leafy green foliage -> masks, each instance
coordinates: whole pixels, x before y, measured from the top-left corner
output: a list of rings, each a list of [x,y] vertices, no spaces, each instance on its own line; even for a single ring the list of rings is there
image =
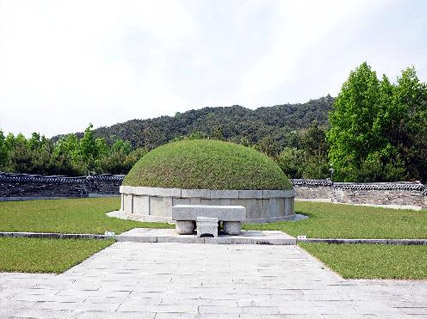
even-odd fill
[[[112,137],[113,143],[110,147],[103,138],[95,138],[91,123],[86,130],[82,138],[77,137],[75,134],[71,134],[54,142],[37,133],[33,133],[31,137],[27,140],[22,134],[16,136],[9,134],[5,139],[1,130],[0,133],[0,170],[20,173],[53,174],[67,175],[72,176],[99,173],[125,174],[147,151],[142,148],[137,148],[133,150],[130,143],[114,137]]]
[[[427,267],[425,267],[427,260],[427,246],[414,246],[380,245],[352,244],[341,245],[318,243],[299,243],[300,246],[319,259],[334,271],[340,274],[343,278],[354,279],[427,279]]]
[[[365,61],[355,71],[351,72],[348,80],[344,83],[340,92],[333,105],[333,110],[330,114],[330,129],[327,134],[330,145],[329,158],[335,169],[335,176],[337,180],[361,182],[402,180],[408,178],[426,180],[427,176],[427,128],[427,85],[419,81],[413,68],[409,68],[403,71],[396,84],[391,84],[385,75],[379,81],[376,74]]]
[[[300,150],[296,148],[290,148],[286,147],[281,152],[276,160],[279,166],[285,174],[291,178],[301,178],[304,167],[303,165],[304,161],[304,154],[303,150]]]
[[[419,179],[423,181],[427,181],[427,83],[419,81],[414,67],[403,70],[401,77],[398,78],[397,84],[394,89],[393,100],[394,117],[387,133],[390,138],[391,143],[395,146],[399,155],[411,177]]]
[[[285,147],[275,159],[286,175],[292,178],[327,178],[329,175],[328,150],[329,146],[326,140],[326,136],[325,129],[320,127],[315,120],[305,131],[301,131],[296,137],[296,145],[300,146],[297,148]]]
[[[255,145],[255,148],[259,151],[273,158],[277,157],[280,151],[280,147],[277,141],[275,141],[270,135],[261,139],[261,141]]]
[[[418,211],[390,209],[372,207],[302,201],[296,201],[295,206],[296,213],[310,216],[307,219],[295,222],[291,221],[270,223],[266,224],[257,224],[245,225],[245,229],[281,230],[294,236],[303,235],[312,238],[422,238],[427,239],[427,211]]]
[[[40,200],[13,202],[0,202],[0,231],[18,231],[41,232],[78,233],[84,233],[103,234],[107,231],[113,231],[117,234],[137,227],[162,228],[170,228],[174,226],[164,223],[146,223],[112,218],[105,215],[106,212],[116,210],[120,207],[120,198],[91,198],[89,199]]]
[[[124,179],[122,185],[196,189],[291,189],[291,184],[280,168],[272,159],[253,149],[232,143],[206,139],[204,140],[184,140],[167,144],[157,148],[150,152],[137,162]]]
[[[7,238],[0,238],[0,272],[18,272],[41,273],[61,273],[80,263],[95,253],[105,248],[113,243],[113,240],[57,239],[25,238]]]

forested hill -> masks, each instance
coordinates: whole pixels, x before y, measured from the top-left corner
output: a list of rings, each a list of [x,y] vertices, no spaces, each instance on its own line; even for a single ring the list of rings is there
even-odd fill
[[[270,136],[283,146],[287,144],[287,136],[294,131],[306,127],[316,119],[320,125],[327,125],[329,111],[333,102],[333,97],[328,96],[306,102],[302,104],[288,104],[269,107],[263,107],[253,110],[241,106],[221,107],[207,107],[182,113],[178,113],[174,116],[164,116],[152,119],[142,120],[132,120],[107,127],[102,127],[95,130],[95,137],[103,137],[108,141],[114,136],[131,142],[133,147],[145,146],[150,149],[163,144],[175,138],[197,132],[203,133],[207,136],[222,137],[227,140],[250,144],[255,144],[265,137]]]

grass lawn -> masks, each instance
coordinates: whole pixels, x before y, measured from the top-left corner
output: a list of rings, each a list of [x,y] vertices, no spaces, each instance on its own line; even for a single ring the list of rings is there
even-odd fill
[[[344,278],[367,279],[427,279],[427,246],[409,246],[387,245],[347,244],[304,243],[300,243],[299,245],[324,263],[334,271],[338,273]]]
[[[40,200],[8,202],[0,202],[0,231],[58,232],[63,233],[85,233],[104,234],[106,230],[113,231],[117,234],[137,227],[164,228],[171,228],[175,226],[164,223],[146,223],[112,218],[105,215],[106,212],[116,210],[120,207],[120,198],[110,197],[108,198],[64,199],[62,200]]]
[[[414,238],[424,239],[427,238],[427,210],[420,211],[389,209],[363,206],[357,206],[338,204],[316,202],[296,201],[295,206],[296,213],[307,215],[308,219],[295,222],[291,221],[270,223],[266,224],[248,224],[244,225],[244,229],[276,230],[280,230],[294,236],[303,235],[313,238]]]
[[[0,239],[0,272],[27,272],[60,273],[80,263],[88,257],[110,245],[115,241],[111,240],[55,239],[23,238],[8,238],[4,237]]]

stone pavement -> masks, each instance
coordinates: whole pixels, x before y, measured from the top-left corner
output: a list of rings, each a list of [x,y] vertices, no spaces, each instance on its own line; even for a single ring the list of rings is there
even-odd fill
[[[165,318],[222,318],[226,319],[243,318],[251,319],[270,318],[427,318],[427,281],[365,281],[343,280],[297,246],[184,244],[176,243],[143,243],[121,242],[113,245],[63,274],[51,275],[0,273],[0,318],[101,318],[105,319],[118,318],[160,319]]]

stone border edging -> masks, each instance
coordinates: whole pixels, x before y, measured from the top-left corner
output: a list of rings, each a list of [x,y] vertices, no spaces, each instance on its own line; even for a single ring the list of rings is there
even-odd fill
[[[201,243],[224,244],[257,244],[290,245],[295,245],[299,243],[318,243],[341,244],[373,244],[396,245],[427,245],[427,239],[362,239],[324,238],[290,239],[274,238],[266,240],[255,238],[246,238],[242,237],[240,241],[238,237],[225,237],[211,238],[209,237],[195,238],[163,236],[144,236],[114,235],[112,236],[96,234],[75,234],[53,233],[21,232],[0,232],[0,237],[29,238],[67,239],[96,239],[100,240],[113,239],[119,242],[126,241],[136,242],[155,243],[175,242],[180,243]]]
[[[336,238],[338,239],[330,238],[308,238],[306,239],[297,239],[297,243],[301,242],[304,243],[317,243],[340,244],[375,244],[396,245],[427,245],[427,239],[350,239]]]
[[[36,238],[59,239],[114,239],[114,236],[110,236],[97,234],[75,234],[53,233],[47,233],[27,232],[0,232],[0,237],[28,238]]]

